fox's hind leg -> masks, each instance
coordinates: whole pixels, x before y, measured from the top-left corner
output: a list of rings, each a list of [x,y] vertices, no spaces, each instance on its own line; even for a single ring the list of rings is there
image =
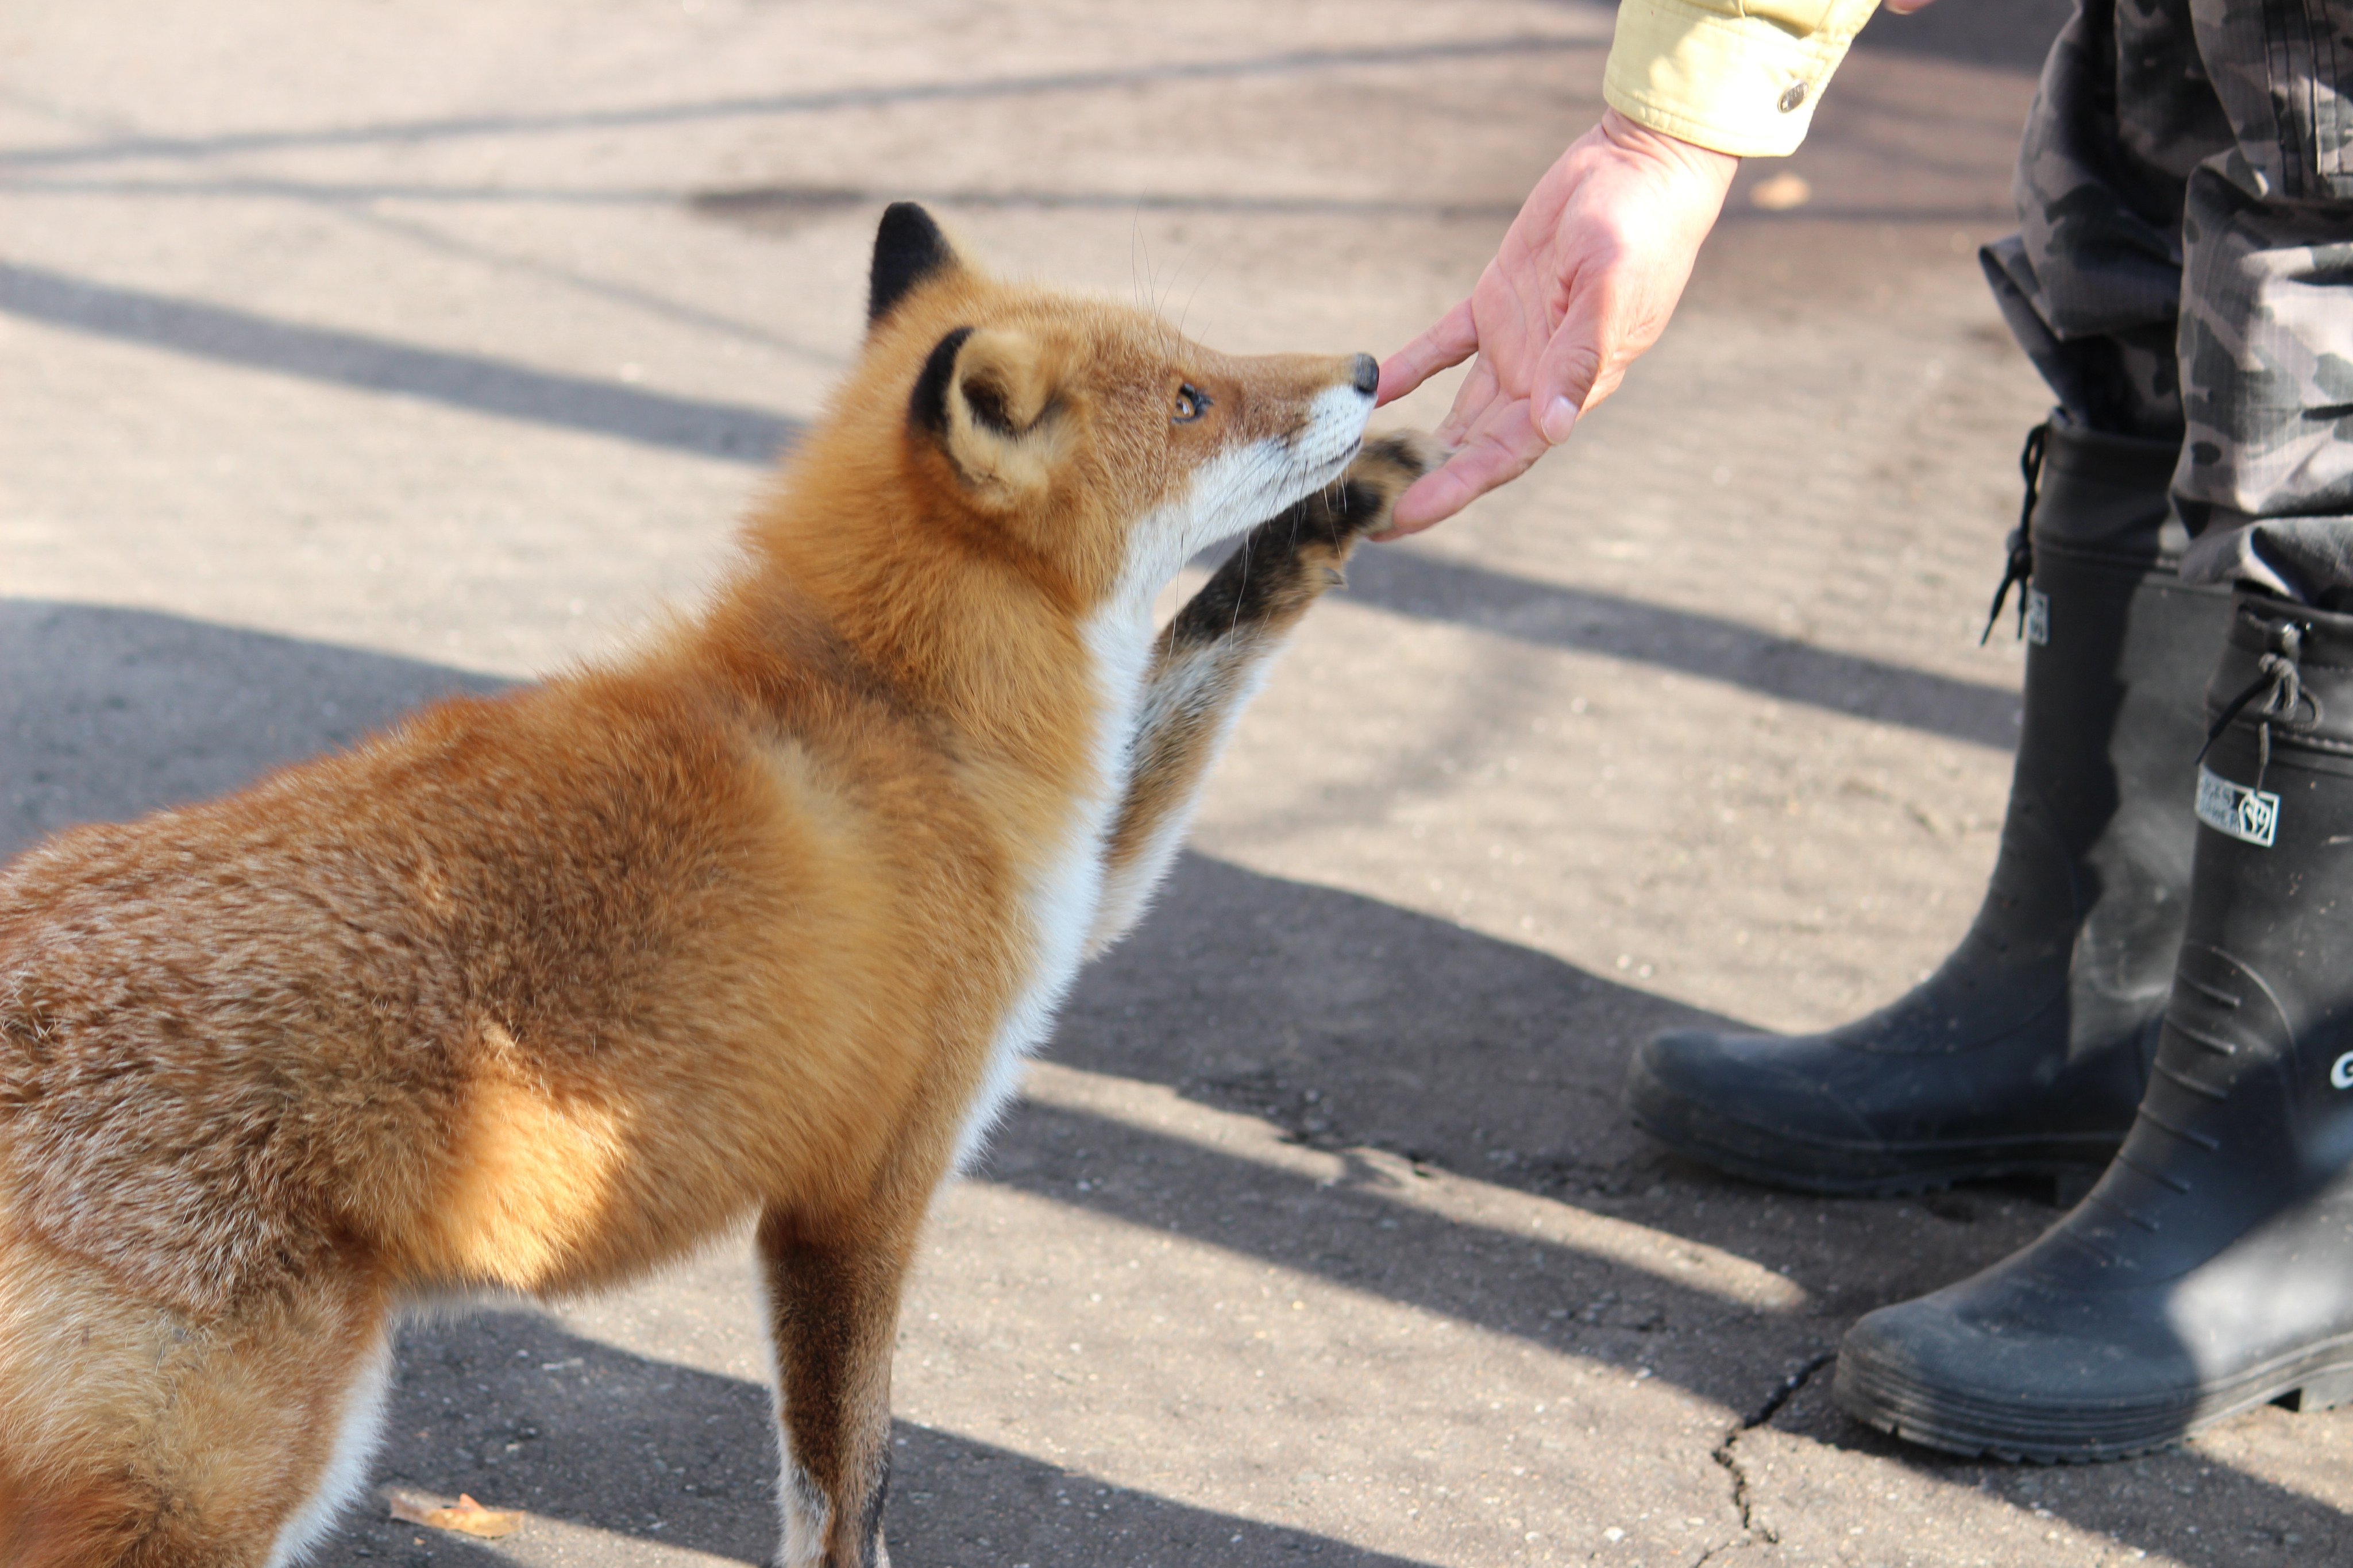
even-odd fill
[[[1387,524],[1398,496],[1441,458],[1436,442],[1419,434],[1402,433],[1369,440],[1340,482],[1257,526],[1160,634],[1133,744],[1129,786],[1107,850],[1103,897],[1090,946],[1096,952],[1118,940],[1139,918],[1176,854],[1208,773],[1283,641],[1308,607],[1334,583],[1358,541]]]
[[[859,1214],[818,1219],[776,1209],[765,1215],[758,1230],[776,1367],[776,1406],[784,1452],[779,1493],[784,1539],[776,1568],[889,1568],[881,1524],[888,1483],[891,1363],[902,1284],[918,1237],[929,1184],[907,1184],[902,1199],[876,1202]]]
[[[363,1482],[388,1363],[383,1312],[373,1293],[343,1282],[290,1284],[259,1304],[201,1317],[129,1296],[106,1272],[10,1230],[0,1213],[0,1563],[10,1568],[276,1568],[290,1563],[332,1523],[337,1506]]]

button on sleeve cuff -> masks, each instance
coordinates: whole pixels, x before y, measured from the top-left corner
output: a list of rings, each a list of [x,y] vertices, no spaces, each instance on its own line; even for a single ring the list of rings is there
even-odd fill
[[[1875,9],[1878,0],[1621,0],[1604,80],[1604,98],[1611,108],[1654,131],[1716,151],[1742,157],[1787,155],[1802,142],[1820,96],[1855,37]]]

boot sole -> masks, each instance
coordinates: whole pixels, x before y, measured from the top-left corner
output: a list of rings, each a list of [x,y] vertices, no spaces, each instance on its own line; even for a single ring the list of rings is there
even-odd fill
[[[2085,1409],[2032,1409],[1933,1390],[1850,1354],[1839,1357],[1832,1384],[1833,1401],[1852,1418],[1906,1442],[1960,1457],[2045,1464],[2101,1462],[2126,1458],[2177,1446],[2204,1428],[2264,1404],[2294,1400],[2290,1407],[2306,1413],[2353,1402],[2353,1334],[2327,1341],[2168,1400]]]
[[[1819,1195],[1852,1197],[1900,1196],[1942,1189],[1967,1181],[2021,1175],[2051,1178],[2059,1207],[2072,1207],[2111,1161],[2122,1140],[2123,1129],[2113,1135],[2090,1134],[1962,1142],[1861,1145],[1802,1140],[1724,1117],[1665,1088],[1637,1064],[1628,1081],[1624,1106],[1635,1125],[1681,1156],[1758,1184]]]

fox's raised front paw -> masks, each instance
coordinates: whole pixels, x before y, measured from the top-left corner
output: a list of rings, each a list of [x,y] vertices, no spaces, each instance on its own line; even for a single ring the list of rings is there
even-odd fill
[[[1334,506],[1358,538],[1386,529],[1397,500],[1412,483],[1442,464],[1447,451],[1434,437],[1420,431],[1399,431],[1367,439],[1336,488],[1337,500]]]
[[[1172,630],[1179,640],[1232,636],[1247,626],[1285,626],[1324,590],[1341,580],[1341,569],[1359,540],[1388,526],[1396,500],[1411,483],[1443,461],[1443,450],[1433,437],[1418,432],[1400,432],[1370,438],[1339,480],[1255,527],[1181,612]]]
[[[1444,450],[1432,436],[1406,430],[1367,439],[1339,481],[1299,503],[1288,512],[1262,525],[1250,542],[1270,532],[1282,535],[1301,556],[1336,574],[1359,540],[1388,528],[1398,499],[1416,480],[1444,461]]]

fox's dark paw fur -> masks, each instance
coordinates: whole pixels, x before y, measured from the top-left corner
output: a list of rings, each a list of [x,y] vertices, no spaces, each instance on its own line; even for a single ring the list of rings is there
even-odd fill
[[[1445,453],[1434,437],[1419,432],[1400,432],[1370,438],[1339,480],[1254,528],[1180,613],[1173,628],[1180,640],[1192,637],[1229,636],[1246,627],[1286,626],[1324,590],[1341,581],[1341,570],[1359,540],[1388,526],[1398,498],[1417,479],[1442,463]]]
[[[1344,560],[1356,541],[1388,527],[1396,501],[1412,483],[1441,465],[1447,454],[1436,438],[1421,431],[1400,431],[1368,439],[1338,484],[1299,506],[1318,518]]]

